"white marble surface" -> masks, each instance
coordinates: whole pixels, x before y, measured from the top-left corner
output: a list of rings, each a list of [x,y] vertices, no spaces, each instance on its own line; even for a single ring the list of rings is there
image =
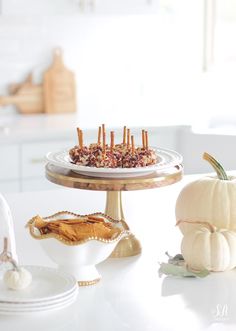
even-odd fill
[[[94,125],[93,122],[81,127],[80,113],[48,114],[20,115],[22,114],[2,115],[0,117],[0,143],[19,143],[55,139],[63,139],[63,138],[76,140],[76,127],[79,126],[86,132],[85,139],[91,138],[91,133],[96,140],[97,136],[97,130],[101,122]],[[159,125],[158,127],[154,126],[148,128],[150,135],[158,134],[158,141],[164,134],[167,140],[167,145],[172,144],[173,136],[178,133],[179,130],[184,129],[190,129],[190,126],[178,125]],[[111,127],[116,129],[116,137],[121,136],[122,138],[122,126]],[[136,133],[140,132],[141,127],[132,127],[132,131]],[[106,123],[107,129],[109,132],[109,123]]]
[[[165,188],[141,191],[123,192],[123,202],[126,219],[135,235],[142,241],[143,251],[140,256],[120,259],[109,259],[97,266],[103,278],[97,286],[81,288],[76,302],[73,306],[57,312],[19,316],[0,316],[0,331],[31,330],[108,331],[143,331],[214,330],[236,330],[236,271],[221,273],[215,273],[203,279],[180,279],[168,277],[158,278],[158,261],[165,261],[164,251],[168,250],[170,254],[178,253],[180,249],[181,235],[175,224],[174,209],[177,196],[183,185],[194,177],[187,177],[181,182]],[[24,264],[28,264],[54,266],[41,249],[39,243],[30,237],[24,226],[31,217],[37,214],[46,216],[60,210],[68,210],[83,213],[88,213],[96,211],[103,211],[105,203],[105,192],[97,192],[68,189],[63,189],[55,191],[47,191],[6,195],[14,217],[18,253],[20,261]]]
[[[9,142],[19,143],[27,141],[40,140],[45,140],[55,138],[74,137],[74,130],[77,124],[77,114],[73,113],[68,114],[46,114],[24,115],[16,114],[7,116],[7,115],[0,117],[0,143],[11,143]]]

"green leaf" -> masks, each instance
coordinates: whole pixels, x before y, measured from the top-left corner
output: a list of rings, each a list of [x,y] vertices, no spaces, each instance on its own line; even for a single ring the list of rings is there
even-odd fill
[[[211,272],[205,269],[200,271],[193,271],[189,269],[190,273],[191,272],[195,275],[197,276],[195,277],[203,278],[209,275],[210,273]]]
[[[160,266],[159,271],[159,275],[162,276],[163,274],[168,275],[170,275],[180,277],[198,277],[202,278],[207,276],[208,274],[209,276],[209,271],[205,270],[200,271],[198,272],[190,270],[184,265],[178,265],[170,263],[161,263]]]
[[[168,252],[164,253],[167,255],[169,259],[168,258],[168,263],[181,266],[184,264],[185,264],[184,258],[183,258],[182,254],[178,254],[173,257],[168,254]]]

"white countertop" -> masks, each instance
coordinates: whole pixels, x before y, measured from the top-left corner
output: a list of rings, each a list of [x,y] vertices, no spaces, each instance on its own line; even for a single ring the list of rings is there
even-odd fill
[[[0,316],[0,331],[22,330],[29,331],[47,330],[91,331],[140,331],[229,330],[235,330],[236,326],[236,270],[223,273],[215,273],[203,279],[194,279],[164,277],[158,278],[158,261],[165,261],[165,250],[172,255],[180,252],[181,234],[175,226],[174,208],[176,199],[180,190],[192,177],[187,177],[181,182],[164,188],[139,191],[123,192],[123,205],[126,219],[136,237],[141,241],[144,250],[140,256],[118,259],[109,259],[97,266],[103,278],[96,286],[80,288],[77,301],[71,306],[63,310],[56,312],[19,316]],[[39,242],[31,238],[24,226],[31,217],[37,214],[46,216],[60,210],[67,210],[86,214],[96,211],[103,211],[105,203],[105,192],[98,192],[68,189],[5,195],[13,214],[15,226],[18,255],[22,264],[28,264],[54,266],[41,249]]]
[[[77,114],[73,113],[68,114],[46,114],[24,115],[17,114],[6,116],[0,116],[0,143],[21,142],[37,140],[44,140],[56,138],[74,138],[76,125],[77,125]]]
[[[98,125],[102,125],[98,122],[96,127],[92,123],[88,124],[84,127],[81,123],[79,113],[71,113],[65,114],[44,114],[24,115],[20,114],[8,115],[0,115],[0,143],[17,143],[53,139],[76,139],[76,126],[82,126],[86,131],[86,138],[90,137],[91,133],[97,132]],[[172,136],[174,131],[180,129],[190,129],[190,126],[170,125],[168,126],[162,125],[158,127],[158,133],[164,132]],[[157,127],[149,127],[149,134],[157,130]],[[116,131],[121,131],[121,127],[116,127]],[[135,127],[138,128],[140,131],[140,127]],[[134,132],[135,128],[133,128]],[[97,133],[95,133],[96,137]]]

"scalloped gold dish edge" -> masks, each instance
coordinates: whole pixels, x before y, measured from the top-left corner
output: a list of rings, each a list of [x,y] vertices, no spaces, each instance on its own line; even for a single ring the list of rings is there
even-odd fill
[[[131,231],[123,229],[116,237],[109,239],[105,239],[101,237],[93,236],[87,238],[82,240],[74,241],[73,242],[65,239],[59,235],[54,233],[40,235],[36,235],[34,232],[34,223],[37,216],[33,216],[27,223],[25,227],[30,229],[29,230],[30,234],[34,239],[40,240],[49,238],[53,238],[58,240],[64,244],[70,246],[74,246],[82,244],[87,242],[91,240],[94,240],[106,243],[111,243],[117,241],[125,234],[129,235]],[[98,212],[90,214],[82,215],[67,211],[61,211],[46,217],[41,217],[45,220],[47,220],[52,219],[52,220],[61,215],[68,215],[83,218],[90,216],[98,216],[98,215],[103,217],[110,221],[112,223],[118,224],[118,223],[122,224],[122,222],[114,219],[108,215],[104,214],[105,213]]]
[[[81,286],[89,286],[96,285],[101,279],[102,278],[97,278],[97,279],[86,281],[78,281],[78,285]]]

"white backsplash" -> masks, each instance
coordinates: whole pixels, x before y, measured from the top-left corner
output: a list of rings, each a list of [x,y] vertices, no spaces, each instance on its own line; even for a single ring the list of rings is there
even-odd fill
[[[61,46],[64,51],[64,59],[67,66],[75,72],[77,84],[77,101],[81,126],[95,126],[99,123],[104,122],[114,125],[157,125],[189,123],[197,103],[193,102],[194,98],[191,94],[192,88],[189,73],[197,56],[201,62],[201,54],[191,47],[182,32],[183,13],[172,22],[171,14],[167,11],[159,15],[158,10],[158,0],[110,0],[94,0],[95,8],[93,12],[79,9],[80,1],[68,0],[43,1],[39,0],[2,0],[2,16],[0,16],[0,95],[7,93],[7,87],[10,83],[21,82],[32,72],[34,81],[38,83],[42,80],[42,73],[51,64],[53,47]],[[2,114],[12,112],[12,106],[0,110]],[[189,113],[189,103],[194,109]],[[185,55],[187,50],[194,56]],[[149,15],[138,15],[145,12]],[[183,97],[183,91],[187,91]],[[197,42],[196,47],[200,50]],[[90,1],[84,0],[86,4]]]

